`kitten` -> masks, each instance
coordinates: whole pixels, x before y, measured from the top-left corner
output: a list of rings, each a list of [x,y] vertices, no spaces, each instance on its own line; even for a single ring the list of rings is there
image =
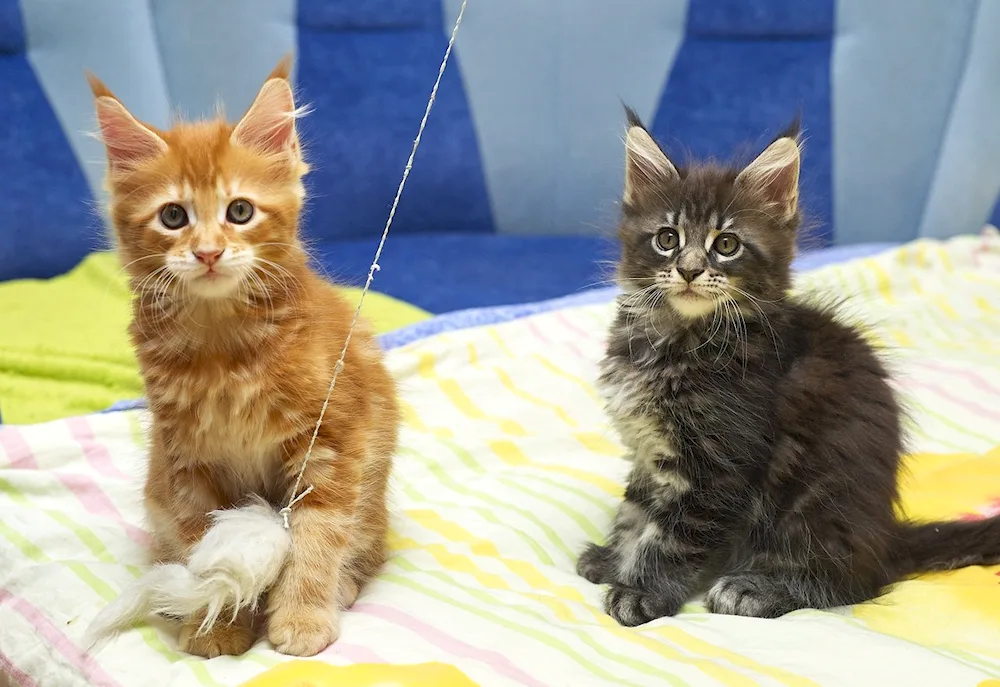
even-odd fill
[[[296,228],[304,197],[302,178],[306,171],[296,134],[296,110],[289,80],[290,60],[276,67],[241,120],[234,126],[223,120],[179,124],[164,132],[137,120],[97,78],[90,77],[109,165],[107,183],[117,244],[134,292],[131,338],[136,348],[153,422],[145,500],[158,559],[183,562],[206,530],[210,511],[232,507],[257,494],[280,508],[289,499],[353,315],[353,308],[310,268]],[[395,387],[371,333],[364,324],[356,331],[301,486],[315,486],[290,515],[293,552],[267,599],[267,635],[279,652],[301,656],[315,655],[338,637],[338,609],[350,608],[360,589],[382,565],[387,524],[386,490],[399,424]],[[242,654],[255,642],[254,617],[244,612],[233,625],[217,624],[205,635],[197,634],[198,622],[188,622],[181,630],[180,648],[198,655]]]
[[[841,606],[873,599],[888,585],[915,573],[1000,562],[1000,519],[922,524],[897,521],[901,436],[900,409],[882,364],[857,330],[838,321],[831,311],[786,296],[800,219],[798,204],[799,149],[797,124],[743,169],[702,164],[676,168],[630,110],[618,280],[622,288],[599,378],[611,419],[634,461],[624,497],[605,545],[589,544],[578,562],[578,572],[593,583],[609,583],[605,610],[621,624],[632,626],[677,613],[685,602],[704,591],[710,612],[772,618],[800,608]]]

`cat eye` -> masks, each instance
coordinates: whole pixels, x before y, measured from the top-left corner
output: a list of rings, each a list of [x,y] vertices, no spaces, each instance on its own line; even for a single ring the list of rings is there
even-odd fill
[[[663,228],[653,237],[653,247],[658,253],[665,254],[678,248],[680,244],[680,236],[676,230],[671,228]]]
[[[173,203],[169,203],[162,207],[159,214],[159,219],[162,225],[168,229],[175,230],[181,229],[189,223],[188,215],[185,209],[180,205]]]
[[[734,255],[739,251],[741,244],[739,240],[734,234],[720,234],[715,240],[713,244],[713,250],[720,255],[726,257],[730,257]]]
[[[240,225],[245,224],[250,221],[254,214],[254,206],[248,200],[242,199],[238,199],[231,202],[228,207],[226,213],[226,218],[228,222]]]

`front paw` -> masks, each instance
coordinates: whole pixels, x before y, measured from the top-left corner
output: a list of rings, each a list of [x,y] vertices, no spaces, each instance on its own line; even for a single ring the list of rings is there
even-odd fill
[[[576,568],[578,574],[594,584],[604,584],[613,582],[613,554],[610,548],[590,543],[579,557]]]
[[[339,636],[339,618],[336,610],[300,606],[277,610],[268,621],[268,638],[278,652],[283,654],[304,657],[314,656],[334,642]]]
[[[198,634],[200,624],[192,622],[184,624],[181,628],[178,643],[180,650],[187,653],[207,658],[213,658],[225,655],[238,656],[247,652],[253,645],[256,639],[256,634],[252,628],[243,624],[228,624],[216,623],[213,627],[203,634]]]
[[[668,595],[658,594],[613,585],[605,597],[605,611],[621,625],[631,627],[644,624],[658,618],[676,615],[684,603]]]

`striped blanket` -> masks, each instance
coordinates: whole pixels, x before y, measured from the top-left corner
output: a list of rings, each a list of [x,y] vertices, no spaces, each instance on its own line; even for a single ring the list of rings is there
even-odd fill
[[[995,569],[975,568],[908,581],[877,602],[834,611],[800,611],[775,621],[712,615],[693,601],[680,616],[633,629],[620,628],[601,612],[601,590],[574,575],[575,556],[586,541],[603,537],[621,494],[626,467],[592,384],[612,306],[606,302],[559,309],[499,324],[441,333],[390,351],[390,364],[401,383],[406,422],[392,487],[391,559],[344,619],[341,640],[320,655],[324,675],[310,684],[365,685],[669,685],[774,686],[935,684],[962,687],[1000,685],[1000,580]],[[145,411],[133,410],[0,430],[0,667],[12,684],[69,687],[77,685],[291,685],[289,670],[320,668],[315,664],[291,664],[262,641],[246,657],[203,660],[178,653],[175,628],[159,620],[138,628],[91,656],[78,645],[87,622],[144,568],[147,552],[140,493],[145,451]],[[870,258],[814,270],[801,276],[798,287],[850,295],[846,315],[871,324],[871,336],[884,348],[909,412],[912,451],[904,484],[906,508],[915,517],[981,517],[1000,510],[1000,239],[989,235],[940,243],[922,241]],[[426,664],[400,672],[399,664]]]

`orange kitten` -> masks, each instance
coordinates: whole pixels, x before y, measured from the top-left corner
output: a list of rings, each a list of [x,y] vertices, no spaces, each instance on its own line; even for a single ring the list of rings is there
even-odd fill
[[[234,127],[222,120],[180,124],[165,132],[136,120],[98,79],[90,77],[109,165],[107,184],[118,247],[134,291],[131,337],[137,351],[153,421],[145,499],[159,561],[184,562],[209,525],[208,512],[238,506],[256,493],[278,508],[287,504],[354,311],[309,265],[296,231],[305,192],[300,178],[307,172],[296,137],[293,93],[288,80],[290,60],[283,61],[266,81],[248,112]],[[372,334],[363,325],[356,330],[302,484],[315,486],[291,514],[292,553],[267,598],[267,635],[280,653],[313,656],[339,637],[338,608],[348,608],[383,562],[387,524],[386,489],[399,423],[394,385]],[[243,612],[233,625],[219,624],[199,635],[197,618],[189,619],[181,631],[181,649],[198,655],[242,654],[256,641],[251,613]]]

